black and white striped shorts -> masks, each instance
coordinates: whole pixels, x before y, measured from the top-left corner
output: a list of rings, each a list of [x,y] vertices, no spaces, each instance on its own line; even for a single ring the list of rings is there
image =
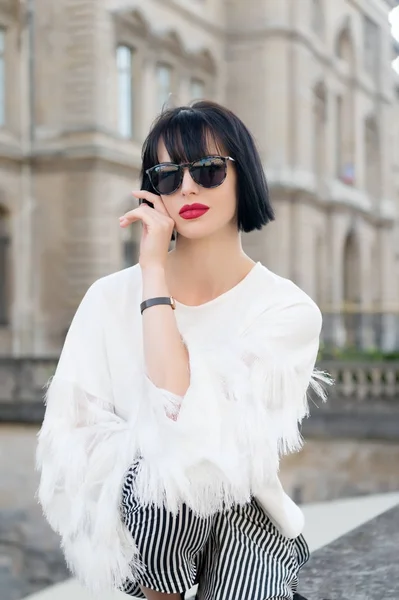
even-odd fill
[[[293,540],[282,536],[255,499],[243,506],[237,506],[208,518],[198,518],[185,505],[176,517],[162,508],[140,505],[135,497],[134,486],[135,469],[133,465],[125,479],[122,492],[121,514],[126,525],[132,533],[146,571],[138,583],[126,582],[123,591],[129,595],[145,598],[139,585],[164,593],[183,593],[198,583],[197,600],[292,600],[297,588],[299,571],[309,558],[308,546],[302,535]]]

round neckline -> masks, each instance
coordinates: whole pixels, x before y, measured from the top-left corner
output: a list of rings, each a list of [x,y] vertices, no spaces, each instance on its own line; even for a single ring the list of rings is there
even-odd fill
[[[228,298],[232,295],[238,291],[247,284],[250,279],[254,276],[258,269],[261,265],[260,260],[253,265],[251,269],[244,278],[231,288],[207,302],[196,305],[188,305],[180,302],[174,298],[176,308],[185,311],[192,311],[204,309],[208,308]]]

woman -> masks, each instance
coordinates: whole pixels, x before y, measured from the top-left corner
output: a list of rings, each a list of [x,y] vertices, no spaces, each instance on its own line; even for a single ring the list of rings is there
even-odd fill
[[[132,193],[143,202],[119,219],[121,228],[140,220],[142,227],[139,264],[96,281],[87,292],[71,324],[54,378],[48,387],[46,416],[39,436],[38,465],[41,472],[39,498],[51,526],[60,533],[67,563],[81,581],[95,591],[114,587],[150,600],[179,598],[197,581],[199,600],[262,600],[293,599],[299,570],[308,557],[301,511],[284,492],[278,478],[279,456],[299,449],[302,441],[297,425],[307,413],[306,393],[310,382],[322,396],[314,371],[321,325],[321,313],[311,299],[292,282],[278,276],[243,253],[240,234],[261,228],[274,218],[261,161],[249,131],[232,112],[212,102],[198,102],[192,106],[168,110],[157,119],[143,147],[142,189]],[[176,236],[175,250],[168,252],[173,231]]]

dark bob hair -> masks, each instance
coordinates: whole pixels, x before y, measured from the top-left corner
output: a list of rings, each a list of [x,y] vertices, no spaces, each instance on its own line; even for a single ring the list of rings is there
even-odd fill
[[[269,198],[269,192],[261,160],[252,135],[240,119],[232,112],[216,103],[208,101],[200,101],[188,106],[183,106],[166,110],[155,121],[143,145],[142,156],[141,189],[155,192],[145,171],[159,163],[158,154],[158,146],[161,139],[164,143],[172,162],[179,164],[193,161],[210,154],[208,147],[211,138],[221,155],[227,154],[235,159],[235,167],[237,171],[237,225],[239,231],[248,232],[261,228],[275,218]]]

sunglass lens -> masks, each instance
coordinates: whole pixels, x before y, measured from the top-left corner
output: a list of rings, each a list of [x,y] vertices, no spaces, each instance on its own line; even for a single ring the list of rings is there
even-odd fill
[[[206,188],[218,187],[224,180],[226,176],[226,163],[222,158],[216,157],[208,157],[200,160],[194,163],[190,171],[195,182]]]
[[[177,190],[180,185],[181,181],[181,169],[176,165],[160,165],[151,171],[151,181],[153,185],[158,192],[163,195],[167,195],[172,193]]]

